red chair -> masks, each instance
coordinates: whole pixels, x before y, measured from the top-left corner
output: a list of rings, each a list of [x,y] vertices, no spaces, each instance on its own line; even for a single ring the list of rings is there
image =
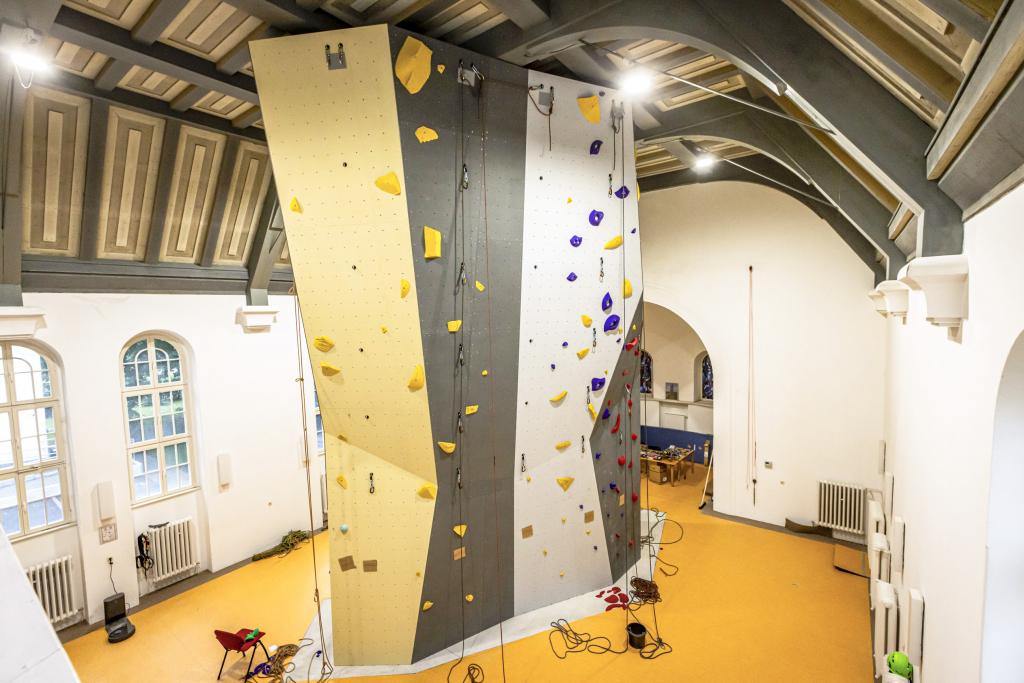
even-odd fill
[[[261,631],[253,639],[245,640],[254,629],[243,628],[234,633],[218,630],[214,630],[214,635],[225,650],[224,655],[217,679],[220,680],[226,658],[229,651],[235,651],[243,654],[251,648],[252,652],[244,680],[248,679],[255,655],[257,644],[262,648],[269,662],[270,656],[261,640],[265,634]]]

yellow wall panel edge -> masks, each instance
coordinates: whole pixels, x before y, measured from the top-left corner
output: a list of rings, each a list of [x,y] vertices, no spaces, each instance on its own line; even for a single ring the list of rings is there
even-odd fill
[[[423,482],[436,483],[435,455],[429,417],[428,388],[411,391],[407,385],[415,367],[424,364],[416,288],[401,298],[401,279],[416,282],[405,193],[395,196],[376,189],[373,180],[391,171],[404,181],[388,32],[384,25],[253,42],[251,49],[271,155],[326,434],[332,573],[332,613],[336,664],[398,663],[411,661],[425,563],[435,501],[418,497],[417,490]],[[348,69],[327,70],[324,45],[344,44]],[[335,346],[324,353],[310,343],[318,335],[330,337]],[[341,369],[329,378],[319,370],[322,361]],[[375,596],[390,595],[386,615]],[[356,567],[343,572],[339,561],[351,558]],[[341,473],[349,482],[344,490],[334,480]],[[364,562],[376,560],[376,571],[367,571]],[[302,212],[287,208],[295,197]],[[374,492],[370,494],[369,473],[373,472]]]

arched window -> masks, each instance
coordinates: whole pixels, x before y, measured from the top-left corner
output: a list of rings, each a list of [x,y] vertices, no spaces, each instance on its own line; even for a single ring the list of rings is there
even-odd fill
[[[651,356],[646,350],[642,350],[640,361],[640,392],[644,394],[651,394],[653,387],[653,361]]]
[[[186,369],[183,355],[174,343],[159,337],[148,336],[134,341],[125,348],[122,359],[122,381],[128,461],[132,480],[133,499],[137,502],[156,498],[190,488],[194,485],[191,446],[191,421],[187,405]]]
[[[700,396],[701,400],[713,400],[713,389],[714,385],[712,364],[709,357],[706,353],[701,362],[701,389]]]
[[[33,348],[15,343],[3,343],[0,385],[0,520],[8,537],[16,537],[65,523],[71,517],[68,502],[66,460],[60,415],[60,397],[54,362]]]

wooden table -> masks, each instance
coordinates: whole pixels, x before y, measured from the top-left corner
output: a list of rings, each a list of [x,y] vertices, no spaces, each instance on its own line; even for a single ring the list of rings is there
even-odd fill
[[[682,471],[682,477],[685,481],[687,467],[692,472],[694,468],[694,450],[687,448],[677,449],[682,455],[678,458],[664,458],[660,459],[654,458],[641,454],[641,468],[647,470],[648,478],[650,477],[650,464],[656,464],[664,467],[668,470],[670,485],[674,486],[678,480],[680,471]]]

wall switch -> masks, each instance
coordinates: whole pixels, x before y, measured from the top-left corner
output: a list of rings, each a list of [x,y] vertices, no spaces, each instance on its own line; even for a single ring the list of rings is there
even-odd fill
[[[100,543],[103,544],[117,540],[117,530],[116,523],[109,523],[100,527]]]

